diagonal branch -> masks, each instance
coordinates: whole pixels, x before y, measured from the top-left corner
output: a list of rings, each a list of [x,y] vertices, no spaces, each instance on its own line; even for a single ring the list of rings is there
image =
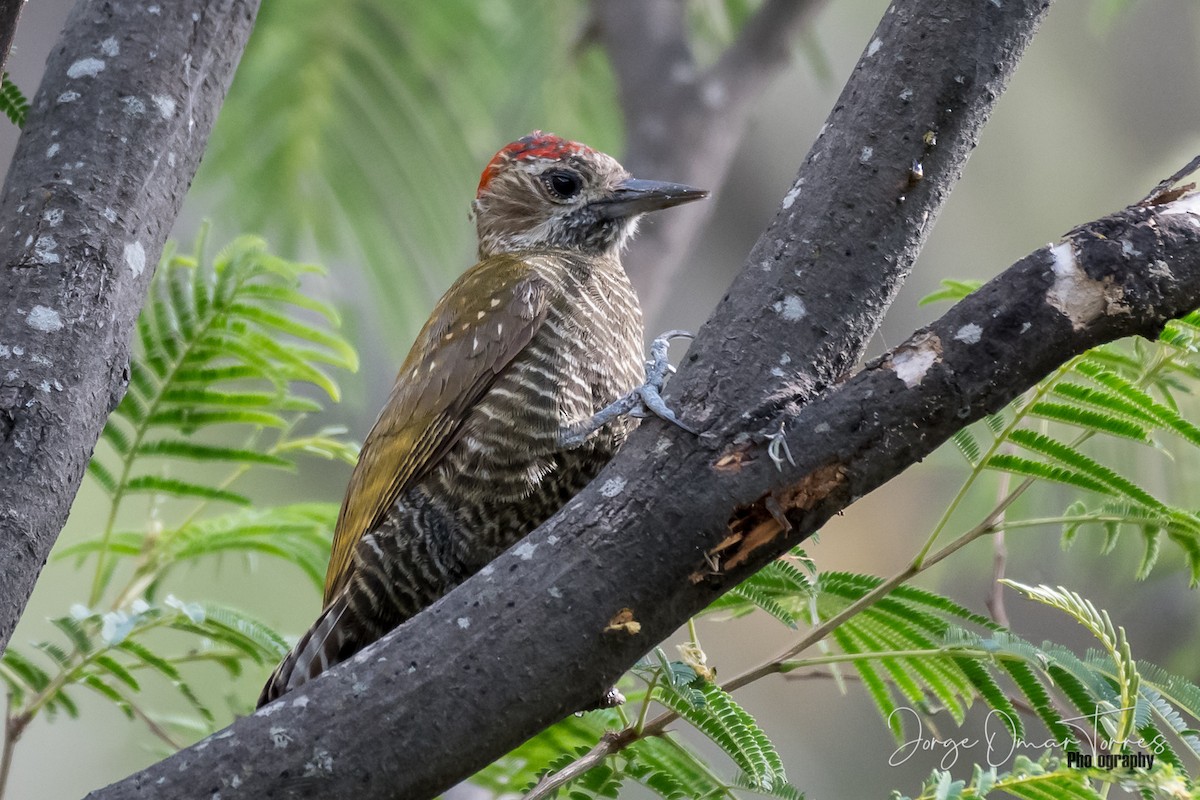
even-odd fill
[[[479,575],[363,654],[196,747],[91,796],[96,800],[158,796],[203,797],[215,789],[224,797],[305,797],[354,791],[359,799],[430,796],[514,744],[527,733],[588,702],[645,650],[722,592],[818,529],[834,513],[928,454],[959,428],[1001,407],[1056,366],[1090,347],[1127,335],[1155,335],[1167,321],[1200,305],[1200,192],[1157,206],[1136,205],[1077,229],[1064,242],[1035,251],[901,345],[785,419],[796,464],[778,471],[762,444],[743,443],[713,454],[666,427],[643,430],[635,444],[639,459],[621,459],[562,513]],[[643,629],[636,636],[604,629],[621,608],[630,608]],[[774,496],[792,528],[773,525],[766,497]],[[729,533],[722,520],[756,520],[750,534]],[[212,776],[199,791],[195,775]]]
[[[1056,278],[1045,254],[1036,254],[889,357],[835,387],[854,364],[906,273],[1048,3],[1032,0],[966,6],[958,0],[909,0],[885,16],[795,183],[728,296],[700,332],[671,390],[685,418],[708,431],[699,439],[651,421],[643,425],[599,478],[538,531],[447,596],[363,653],[213,737],[92,796],[96,800],[137,798],[354,796],[360,800],[431,797],[564,715],[593,701],[635,660],[715,597],[806,536],[838,510],[907,467],[972,418],[997,407],[1074,352],[1120,334],[1149,331],[1188,300],[1200,305],[1200,265],[1190,220],[1150,208],[1137,220],[1140,252],[1172,261],[1178,294],[1168,297],[1129,261],[1105,281],[1129,285],[1126,315],[1102,314],[1079,327],[1045,299]],[[763,440],[784,425],[796,464],[773,465]],[[1158,242],[1140,240],[1153,220],[1164,237]],[[924,160],[925,178],[918,181],[909,172],[914,159]],[[642,627],[609,625],[630,614]],[[1011,357],[1030,341],[1042,350]],[[961,332],[970,324],[981,328],[979,339]],[[1038,330],[1024,338],[1026,320]]]
[[[0,201],[0,356],[5,364],[0,382],[0,648],[6,644],[65,519],[107,415],[123,395],[128,377],[128,341],[159,255],[202,154],[207,137],[253,23],[259,0],[189,0],[151,5],[86,0],[77,4],[48,63],[43,83],[33,101]]]

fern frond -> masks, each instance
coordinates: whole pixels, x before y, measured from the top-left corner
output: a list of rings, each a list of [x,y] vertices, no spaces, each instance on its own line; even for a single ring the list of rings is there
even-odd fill
[[[773,787],[787,783],[782,762],[773,744],[754,719],[726,692],[713,684],[705,683],[700,688],[706,702],[699,709],[685,696],[666,684],[656,684],[654,697],[702,732],[728,755],[746,774],[755,787],[769,792]]]
[[[19,128],[23,126],[29,107],[29,102],[18,87],[10,79],[6,71],[0,77],[0,109],[10,120],[13,124]]]

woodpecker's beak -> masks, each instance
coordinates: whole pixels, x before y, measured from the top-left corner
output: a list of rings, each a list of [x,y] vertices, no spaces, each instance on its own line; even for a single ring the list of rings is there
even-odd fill
[[[665,182],[635,179],[628,179],[619,184],[611,196],[594,203],[602,216],[611,219],[623,218],[643,213],[667,208],[707,197],[709,191],[680,184]]]

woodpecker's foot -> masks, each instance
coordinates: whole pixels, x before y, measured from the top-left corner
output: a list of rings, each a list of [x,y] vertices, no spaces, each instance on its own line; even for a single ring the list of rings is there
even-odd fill
[[[676,371],[669,361],[668,354],[671,338],[694,338],[691,333],[679,330],[670,330],[654,339],[650,349],[652,359],[646,362],[646,382],[599,411],[590,419],[569,427],[560,432],[559,442],[562,447],[571,448],[579,446],[593,433],[616,418],[627,414],[639,418],[656,416],[690,433],[698,435],[698,431],[682,422],[666,404],[660,393],[667,375]]]

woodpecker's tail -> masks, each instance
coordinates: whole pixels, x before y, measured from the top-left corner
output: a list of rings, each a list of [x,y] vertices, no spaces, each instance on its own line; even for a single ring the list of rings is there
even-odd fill
[[[264,687],[257,702],[257,707],[261,707],[300,685],[315,677],[352,654],[354,650],[349,638],[347,628],[342,619],[348,607],[344,591],[322,613],[313,625],[300,639],[271,675]]]

